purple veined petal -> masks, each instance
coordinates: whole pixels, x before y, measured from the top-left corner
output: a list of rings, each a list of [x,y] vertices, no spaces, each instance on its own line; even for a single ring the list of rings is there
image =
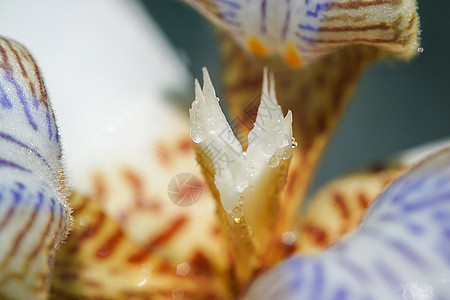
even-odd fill
[[[418,44],[418,19],[415,0],[364,1],[342,0],[260,0],[256,1],[240,0],[185,0],[205,14],[214,22],[233,35],[240,45],[257,56],[264,57],[275,55],[281,56],[290,67],[301,67],[312,63],[328,54],[349,45],[362,44],[371,45],[392,53],[398,57],[410,58],[417,52]]]
[[[295,256],[264,274],[251,285],[244,298],[249,299],[371,299],[447,299],[450,290],[450,148],[447,149],[423,161],[392,183],[380,196],[369,210],[360,228],[341,242],[319,254],[308,256]]]
[[[61,161],[61,150],[59,134],[43,82],[35,62],[26,49],[16,42],[0,37],[0,246],[0,295],[8,298],[33,299],[41,299],[46,298],[49,272],[53,263],[53,257],[58,246],[67,234],[70,223],[70,210],[66,203],[66,193]]]

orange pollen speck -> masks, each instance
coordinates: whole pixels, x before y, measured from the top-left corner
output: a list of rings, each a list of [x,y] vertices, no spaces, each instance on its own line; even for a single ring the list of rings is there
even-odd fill
[[[266,48],[261,42],[260,40],[254,37],[251,37],[248,41],[248,46],[250,51],[254,54],[261,57],[264,57],[268,55],[268,52]]]
[[[302,66],[303,64],[303,62],[299,56],[298,51],[297,51],[292,43],[289,43],[286,48],[285,59],[286,62],[289,66],[297,68]]]

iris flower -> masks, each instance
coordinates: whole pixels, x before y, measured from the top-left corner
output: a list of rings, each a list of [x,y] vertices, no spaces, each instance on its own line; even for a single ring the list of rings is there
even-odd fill
[[[448,299],[450,292],[450,149],[444,148],[423,159],[423,151],[337,179],[324,187],[307,204],[305,198],[316,165],[363,72],[372,62],[391,57],[408,60],[417,52],[419,25],[415,0],[358,1],[186,0],[219,27],[222,44],[224,97],[230,109],[229,120],[221,110],[213,84],[205,68],[203,83],[195,82],[195,98],[189,111],[190,121],[171,101],[137,101],[135,91],[124,91],[122,111],[107,101],[108,90],[104,92],[102,105],[80,102],[81,112],[75,119],[77,123],[95,124],[109,108],[115,111],[117,117],[108,119],[107,127],[89,129],[108,133],[104,141],[99,135],[90,140],[77,139],[80,149],[66,149],[77,153],[63,158],[64,133],[60,136],[53,109],[35,58],[15,38],[0,38],[0,277],[0,297],[8,299],[422,299]],[[183,68],[174,64],[174,73],[182,78]],[[161,125],[157,131],[145,128],[151,123]],[[93,110],[97,118],[89,120],[87,112]],[[153,76],[154,81],[162,80],[163,74]]]

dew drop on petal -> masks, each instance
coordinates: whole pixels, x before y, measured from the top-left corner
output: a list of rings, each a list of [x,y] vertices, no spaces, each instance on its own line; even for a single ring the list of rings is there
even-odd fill
[[[203,130],[198,127],[196,128],[191,128],[190,135],[194,143],[199,143],[203,141],[204,135]]]
[[[273,153],[273,152],[275,148],[274,144],[269,142],[266,144],[265,145],[263,149],[264,153],[269,154]]]
[[[178,265],[177,266],[177,275],[184,277],[189,273],[190,269],[189,264],[185,262]]]
[[[243,209],[241,205],[238,205],[232,210],[231,215],[235,223],[239,223],[241,218],[243,214]]]
[[[241,193],[247,188],[248,184],[248,182],[246,181],[242,181],[244,182],[239,182],[241,183],[237,184],[236,188],[239,193]]]
[[[146,262],[141,264],[141,272],[145,273],[146,274],[150,274],[152,272],[153,268],[153,264],[150,262]]]
[[[240,197],[238,201],[238,204],[241,205],[243,205],[244,204],[246,200],[245,197],[241,196]]]
[[[290,246],[294,244],[297,238],[294,232],[290,231],[288,232],[284,232],[281,237],[281,240],[283,244]]]
[[[278,156],[274,155],[270,158],[270,159],[268,163],[268,165],[272,168],[274,168],[278,166],[279,164],[279,160]]]
[[[147,282],[147,278],[143,277],[145,278],[141,278],[143,279],[139,281],[136,285],[137,287],[141,287],[145,285]]]
[[[285,160],[289,159],[292,155],[292,151],[291,150],[287,151],[289,150],[286,150],[283,152],[282,159]]]
[[[217,131],[219,128],[219,123],[216,119],[212,118],[211,118],[209,119],[208,120],[208,125],[209,125],[208,129],[212,131]]]
[[[294,137],[292,137],[291,141],[291,145],[292,149],[296,148],[298,145],[298,144]]]
[[[179,300],[177,299],[182,299],[184,296],[184,292],[182,288],[176,288],[172,290],[172,299]]]

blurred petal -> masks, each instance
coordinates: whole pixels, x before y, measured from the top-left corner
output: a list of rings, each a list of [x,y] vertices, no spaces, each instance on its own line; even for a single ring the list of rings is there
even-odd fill
[[[341,242],[319,254],[306,256],[295,256],[264,274],[252,284],[246,295],[246,299],[308,299],[318,297],[327,299],[446,299],[450,292],[449,277],[450,279],[449,257],[450,241],[448,233],[450,229],[450,148],[447,149],[423,161],[392,183],[380,196],[369,210],[360,228]]]
[[[67,193],[64,182],[64,176],[61,161],[61,149],[58,130],[43,81],[34,60],[23,46],[14,41],[0,37],[0,214],[0,286],[0,297],[11,299],[46,299],[49,273],[54,261],[55,251],[66,237],[70,223],[70,209],[66,203]]]
[[[203,251],[200,246],[191,256],[181,259],[168,250],[167,244],[172,244],[174,239],[170,232],[171,228],[164,228],[164,232],[144,246],[131,240],[120,224],[104,213],[102,208],[97,201],[74,194],[70,199],[74,210],[75,222],[73,230],[68,240],[57,254],[55,270],[52,280],[51,299],[78,299],[82,298],[97,299],[123,299],[127,298],[138,299],[172,299],[174,294],[182,294],[184,299],[228,299],[231,291],[227,276]],[[182,235],[186,234],[186,230],[182,229]],[[176,246],[183,248],[181,244]],[[192,221],[188,218],[186,222]]]
[[[317,252],[339,241],[343,236],[357,227],[369,207],[390,182],[400,176],[404,171],[430,155],[450,146],[450,140],[443,140],[416,147],[400,153],[390,159],[372,164],[361,170],[334,180],[319,190],[315,196],[309,200],[304,211],[299,216],[299,227],[294,231],[298,235],[296,241],[296,251],[304,254]]]
[[[349,45],[362,44],[371,45],[400,57],[408,58],[414,55],[418,47],[418,18],[416,10],[416,0],[359,1],[349,0],[331,0],[326,2],[315,0],[289,0],[285,1],[275,0],[249,1],[243,0],[185,0],[197,8],[226,31],[230,33],[239,44],[250,53],[265,58],[272,56],[280,56],[288,66],[297,67],[308,65],[333,52]]]
[[[312,253],[320,251],[337,242],[347,233],[355,229],[361,221],[370,205],[389,183],[400,175],[407,167],[403,163],[392,163],[376,164],[355,173],[334,180],[322,188],[313,198],[309,200],[305,211],[300,215],[296,251],[302,253]]]

